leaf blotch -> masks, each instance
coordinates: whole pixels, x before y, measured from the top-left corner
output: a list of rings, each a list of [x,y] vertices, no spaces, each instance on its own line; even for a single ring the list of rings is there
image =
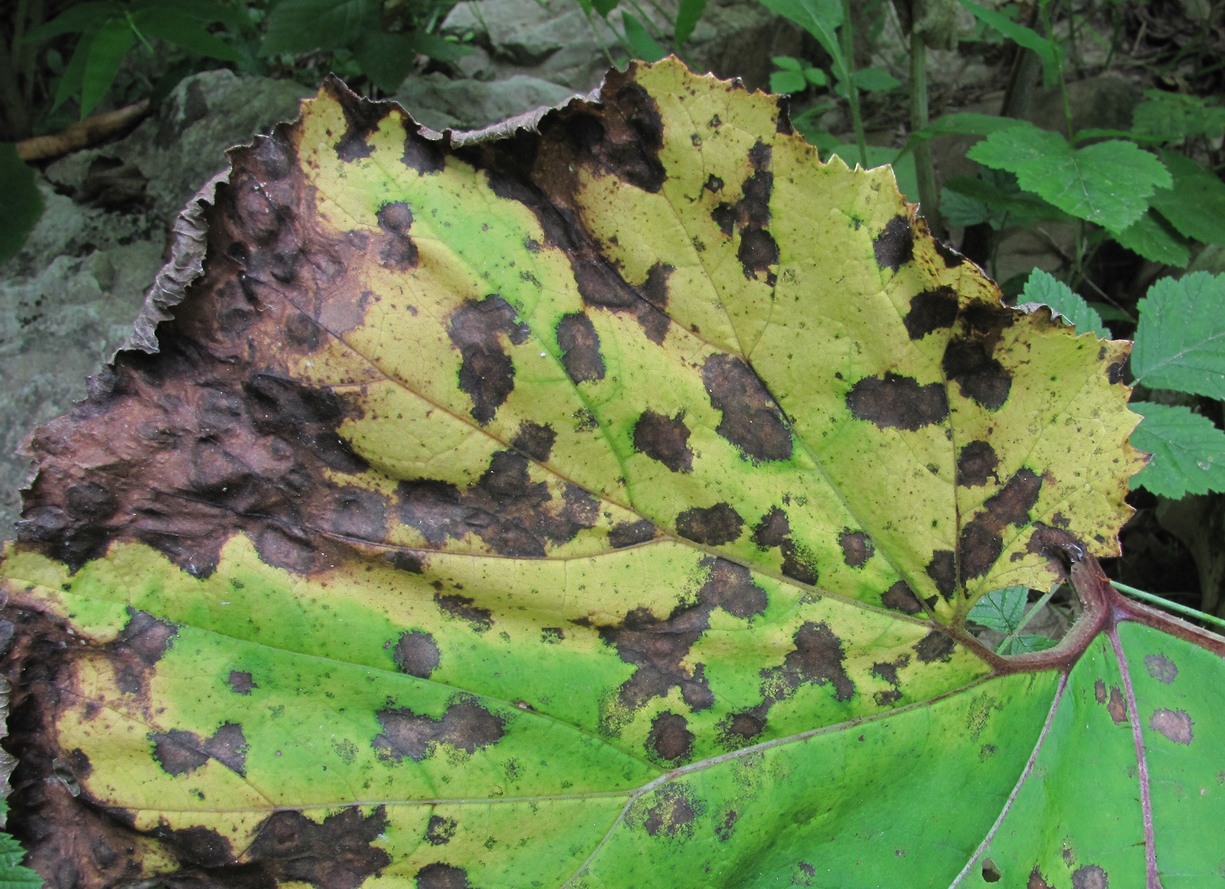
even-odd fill
[[[963,486],[972,487],[985,485],[992,479],[997,478],[998,458],[993,448],[987,441],[971,441],[960,450],[956,464],[956,484]]]
[[[358,541],[381,542],[386,539],[386,500],[377,492],[355,487],[344,487],[335,494],[327,520],[333,533],[340,537]]]
[[[376,220],[383,233],[377,247],[379,260],[383,266],[396,271],[404,271],[415,267],[418,263],[418,249],[409,235],[413,220],[412,210],[405,201],[397,201],[384,204],[376,213]]]
[[[662,712],[654,719],[646,741],[647,753],[658,759],[672,764],[685,759],[691,754],[695,735],[689,730],[687,721],[683,715],[670,712]]]
[[[926,573],[933,581],[937,590],[945,600],[952,600],[957,587],[957,577],[956,554],[950,550],[935,550],[931,560],[925,568]]]
[[[389,759],[399,761],[408,758],[419,762],[433,755],[439,745],[444,745],[471,754],[478,750],[494,745],[504,736],[505,720],[482,707],[470,698],[460,697],[449,706],[441,718],[419,714],[408,708],[389,708],[378,711],[376,715],[383,730],[373,741],[374,750]]]
[[[609,544],[614,548],[622,548],[647,542],[654,539],[657,530],[654,524],[648,520],[643,519],[634,522],[619,524],[609,530]]]
[[[903,581],[897,581],[884,592],[881,597],[883,606],[907,614],[914,615],[923,611],[923,606],[911,588]]]
[[[1011,388],[1012,376],[993,355],[1002,333],[1012,322],[1006,310],[979,308],[965,315],[966,331],[964,335],[951,339],[946,346],[942,361],[942,368],[947,379],[956,383],[962,396],[970,399],[988,410],[997,410],[1007,401]]]
[[[1149,727],[1171,741],[1183,745],[1190,745],[1193,740],[1193,721],[1185,710],[1174,710],[1159,708],[1152,713],[1149,722]]]
[[[604,379],[606,368],[600,349],[600,339],[592,321],[584,312],[566,314],[559,322],[556,331],[558,345],[561,351],[563,365],[567,374],[574,383],[598,381]]]
[[[1002,489],[986,501],[982,510],[966,523],[959,540],[962,579],[981,577],[986,574],[1002,553],[1003,530],[1008,526],[1022,527],[1030,522],[1030,511],[1038,501],[1043,478],[1024,466],[1010,477]]]
[[[676,530],[680,536],[698,543],[708,545],[721,545],[735,540],[740,536],[743,526],[743,519],[730,504],[723,502],[707,508],[697,507],[682,511],[676,518]]]
[[[1164,655],[1160,654],[1155,654],[1144,657],[1145,667],[1150,676],[1165,685],[1171,684],[1178,677],[1178,669],[1175,663]]]
[[[879,266],[897,272],[901,265],[911,260],[913,255],[914,235],[912,224],[907,216],[900,215],[892,218],[873,242],[874,255]]]
[[[756,373],[740,359],[725,354],[716,354],[708,358],[703,367],[703,381],[713,407],[723,414],[716,432],[737,448],[743,457],[755,463],[787,459],[792,455],[793,443],[782,413]]]
[[[652,410],[646,410],[640,416],[633,429],[633,445],[636,450],[661,463],[674,472],[688,472],[692,470],[693,453],[688,444],[691,431],[685,423],[683,411],[671,417]]]
[[[458,378],[459,386],[472,400],[471,414],[482,426],[488,423],[513,390],[515,372],[513,363],[503,344],[505,340],[517,345],[525,342],[530,334],[529,328],[518,321],[514,309],[501,297],[495,294],[480,300],[467,300],[452,314],[447,333],[461,354],[461,365]]]
[[[520,426],[511,443],[513,448],[529,458],[538,462],[546,462],[549,458],[557,436],[555,431],[549,424],[540,424],[530,421],[525,421]]]
[[[345,163],[372,156],[374,150],[368,140],[386,116],[390,106],[384,103],[376,103],[352,93],[338,81],[329,81],[325,86],[337,100],[344,115],[347,126],[345,131],[335,144],[335,150],[338,158]]]
[[[385,807],[379,804],[369,815],[363,815],[360,807],[352,806],[326,816],[321,824],[297,811],[277,811],[264,821],[245,856],[266,875],[264,884],[298,882],[308,884],[317,889],[354,889],[393,862],[389,853],[377,845],[388,825]]]
[[[879,428],[896,428],[912,431],[944,421],[948,416],[948,402],[944,387],[938,383],[921,385],[911,377],[888,372],[882,376],[865,378],[856,383],[846,395],[846,404],[852,415],[858,419],[873,423]]]
[[[456,833],[458,825],[454,819],[432,814],[427,825],[425,835],[426,842],[432,845],[444,845],[450,842]]]
[[[1109,889],[1109,880],[1108,875],[1104,869],[1096,865],[1088,865],[1079,868],[1071,874],[1073,889]]]
[[[459,867],[445,863],[432,863],[420,869],[416,876],[416,889],[474,889],[469,882],[467,872]]]
[[[610,73],[601,88],[601,101],[613,113],[579,112],[564,123],[581,156],[587,155],[605,172],[647,192],[659,192],[667,176],[659,155],[663,142],[663,122],[656,102],[643,87],[629,79],[629,75]]]
[[[869,537],[862,531],[853,531],[845,528],[839,535],[839,545],[842,550],[844,562],[851,568],[862,568],[875,552],[874,547]]]
[[[796,544],[792,537],[789,519],[785,511],[779,507],[773,507],[754,528],[753,539],[760,549],[778,548],[783,559],[782,572],[785,576],[806,584],[817,584],[818,572],[815,560],[806,548]]]
[[[428,678],[439,666],[441,657],[439,648],[433,637],[429,633],[415,630],[403,633],[393,649],[393,658],[398,668],[404,673],[423,679]],[[489,618],[487,611],[485,617],[487,627]]]
[[[450,617],[468,623],[477,633],[483,633],[488,631],[492,625],[492,612],[488,609],[476,606],[475,601],[471,598],[456,594],[447,594],[437,593],[434,597],[435,602],[441,611]]]
[[[668,783],[636,802],[627,816],[631,823],[636,823],[651,836],[675,837],[679,836],[688,837],[693,835],[693,824],[703,808],[687,788]]]
[[[943,286],[922,292],[911,298],[909,310],[902,320],[910,340],[918,340],[937,330],[951,327],[956,319],[958,311],[958,299],[955,291],[950,286]]]
[[[1116,685],[1112,685],[1108,692],[1104,681],[1097,679],[1095,683],[1094,695],[1097,703],[1105,705],[1112,721],[1116,725],[1122,725],[1127,723],[1127,709],[1121,689]]]
[[[233,693],[243,695],[250,695],[253,689],[258,688],[258,684],[254,683],[252,673],[245,671],[232,670],[229,675],[227,683]]]
[[[955,639],[938,629],[930,632],[913,647],[922,663],[949,662],[956,647]]]

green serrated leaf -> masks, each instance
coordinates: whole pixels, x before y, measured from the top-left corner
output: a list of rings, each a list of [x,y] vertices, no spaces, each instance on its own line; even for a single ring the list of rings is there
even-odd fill
[[[1158,212],[1182,235],[1204,243],[1225,245],[1225,185],[1217,175],[1177,152],[1163,150],[1158,153],[1173,177],[1173,188],[1156,190],[1152,198],[1152,207]]]
[[[1178,141],[1199,136],[1219,138],[1225,134],[1225,109],[1210,103],[1203,97],[1156,90],[1147,90],[1141,103],[1137,105],[1133,113],[1132,128],[1137,135],[1163,141]]]
[[[987,593],[973,606],[968,615],[969,620],[991,630],[1006,634],[1012,634],[1021,627],[1028,603],[1028,586],[1011,586]]]
[[[1211,420],[1180,405],[1167,405],[1145,402],[1132,402],[1132,409],[1145,418],[1132,434],[1132,443],[1138,449],[1152,455],[1152,459],[1132,480],[1132,487],[1143,487],[1156,494],[1178,500],[1189,494],[1201,494],[1213,491],[1225,491],[1225,432],[1213,424]]]
[[[1139,318],[1131,361],[1131,369],[1137,383],[1152,388],[1163,388],[1225,400],[1225,276],[1196,272],[1178,279],[1164,278],[1157,281],[1138,304]]]
[[[1067,215],[1037,195],[1020,190],[1013,174],[984,168],[980,177],[958,177],[949,181],[942,190],[941,207],[947,221],[954,225],[970,225],[985,221],[997,230],[1014,227],[1027,228],[1048,222],[1069,220]]]
[[[1096,143],[1083,148],[1074,148],[1059,134],[1023,124],[994,133],[970,149],[967,156],[989,167],[1015,173],[1022,189],[1035,193],[1069,215],[1099,224],[1113,231],[1123,230],[1138,220],[1148,207],[1150,197],[1156,187],[1170,187],[1170,174],[1156,157],[1133,143],[1117,140]]]
[[[1102,339],[1110,339],[1111,335],[1105,327],[1099,314],[1080,296],[1063,283],[1042,269],[1034,269],[1026,282],[1019,301],[1021,308],[1028,310],[1032,307],[1042,305],[1050,307],[1067,323],[1073,326],[1078,333],[1092,332]]]
[[[1045,636],[1034,634],[1019,634],[1007,638],[1000,643],[997,653],[1006,656],[1018,655],[1048,650],[1054,647],[1057,643],[1053,640]]]
[[[1121,245],[1148,260],[1177,268],[1185,268],[1190,260],[1190,252],[1186,240],[1175,231],[1166,220],[1149,210],[1127,228],[1112,233],[1112,237]]]

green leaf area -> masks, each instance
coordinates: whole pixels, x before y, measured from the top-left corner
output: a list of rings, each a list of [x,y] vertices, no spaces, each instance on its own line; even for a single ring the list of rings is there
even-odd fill
[[[1009,885],[1199,885],[1221,869],[1223,852],[1184,826],[1225,820],[1218,747],[1225,711],[1213,703],[1225,647],[1114,597],[1091,557],[1115,552],[1128,478],[1142,461],[1126,440],[1136,420],[1117,381],[1126,348],[1002,306],[996,286],[925,234],[888,172],[823,162],[781,119],[777,100],[664,62],[608,75],[598,102],[578,101],[498,140],[450,144],[421,134],[399,107],[363,102],[331,82],[295,124],[232,154],[233,173],[209,212],[205,270],[159,331],[158,354],[123,353],[77,409],[34,435],[39,472],[28,493],[21,533],[0,566],[15,638],[2,663],[13,684],[14,826],[36,869],[66,885],[205,885],[314,887],[971,886],[998,872]],[[969,608],[990,589],[1051,584],[1054,558],[1069,568],[1087,615],[1058,648],[1006,659],[982,647],[965,628]]]
[[[1177,500],[1189,494],[1202,494],[1211,491],[1225,491],[1225,434],[1210,419],[1183,406],[1140,402],[1132,402],[1132,408],[1145,417],[1130,439],[1136,447],[1151,454],[1151,462],[1131,480],[1133,487],[1143,487],[1157,494]]]
[[[1225,400],[1225,277],[1196,272],[1178,279],[1164,278],[1157,281],[1138,304],[1139,318],[1131,367],[1136,383],[1149,388],[1168,389]]]
[[[1135,143],[1119,140],[1099,142],[1083,148],[1075,148],[1060,134],[1039,129],[1031,124],[1020,124],[994,133],[970,149],[967,156],[988,167],[1014,173],[1022,189],[1035,193],[1057,208],[1075,217],[1099,224],[1112,231],[1121,231],[1136,222],[1148,208],[1150,197],[1156,188],[1170,188],[1172,177],[1156,156],[1139,148]]]

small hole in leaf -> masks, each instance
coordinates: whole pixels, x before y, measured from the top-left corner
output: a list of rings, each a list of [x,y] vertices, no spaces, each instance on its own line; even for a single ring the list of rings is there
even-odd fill
[[[982,877],[984,882],[991,883],[999,882],[1003,875],[992,859],[988,858],[983,861],[982,866]]]

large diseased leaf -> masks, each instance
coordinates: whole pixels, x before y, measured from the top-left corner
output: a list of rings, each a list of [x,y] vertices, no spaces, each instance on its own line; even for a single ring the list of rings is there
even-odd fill
[[[1211,874],[1217,855],[1165,835],[1187,804],[1210,824],[1223,814],[1208,717],[1189,683],[1171,705],[1156,686],[1138,713],[1180,735],[1181,712],[1196,726],[1173,758],[1154,764],[1140,746],[1091,779],[1102,809],[1129,815],[1108,826],[1043,802],[1038,775],[1080,775],[1063,755],[1101,678],[1100,711],[1114,716],[1114,673],[1155,650],[1189,676],[1219,670],[1220,647],[1191,630],[1130,642],[1121,621],[1161,619],[1112,597],[1092,557],[1114,553],[1128,477],[1141,466],[1120,375],[1127,348],[1009,308],[976,268],[930,239],[886,171],[819,163],[773,99],[665,62],[609,75],[597,101],[577,101],[499,139],[439,138],[419,130],[397,106],[366,103],[331,82],[294,125],[233,154],[233,173],[210,214],[205,269],[158,332],[158,354],[122,353],[78,409],[35,434],[39,471],[2,570],[17,636],[4,664],[16,683],[12,744],[22,758],[13,803],[35,866],[59,885],[399,887],[941,885],[994,868],[1014,886],[1036,868],[1051,886],[1093,885],[1050,866],[1070,843],[1077,863],[1127,886],[1168,852],[1181,874]],[[964,627],[974,601],[1001,586],[1045,587],[1069,566],[1088,613],[1058,649],[1006,660],[983,648]],[[1159,767],[1175,769],[1188,798],[1149,788]]]

